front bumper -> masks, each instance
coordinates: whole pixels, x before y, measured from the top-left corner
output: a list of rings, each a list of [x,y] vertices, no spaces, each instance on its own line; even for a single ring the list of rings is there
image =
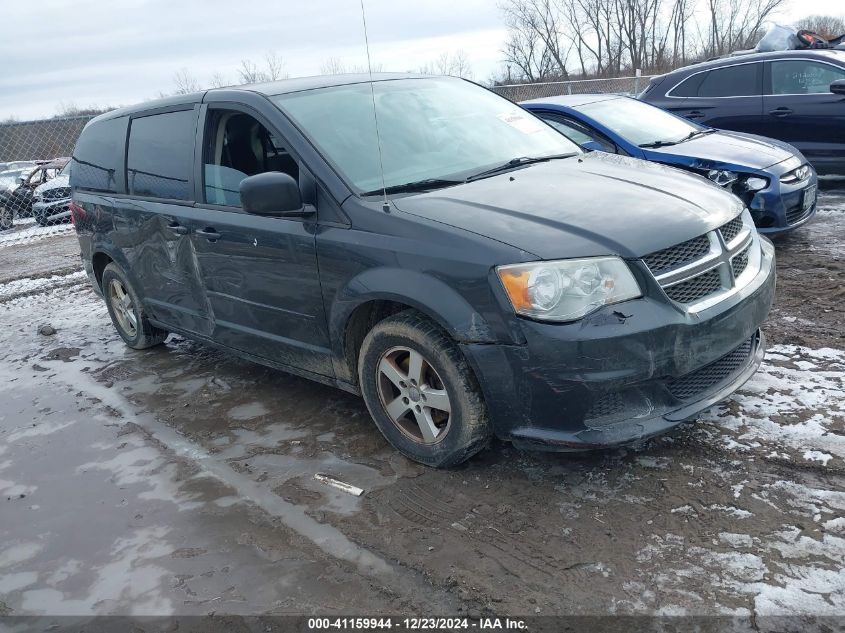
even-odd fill
[[[759,233],[771,238],[781,235],[796,229],[812,220],[816,212],[817,202],[807,209],[803,209],[804,193],[809,187],[815,186],[818,194],[818,177],[814,174],[808,179],[795,185],[785,185],[774,179],[768,188],[757,193],[750,202],[749,209]]]
[[[666,431],[726,398],[754,374],[763,358],[766,343],[759,329],[772,304],[775,289],[774,248],[766,241],[760,271],[750,283],[728,299],[696,314],[688,314],[662,299],[650,296],[605,308],[574,324],[555,324],[521,321],[527,344],[523,346],[465,344],[461,347],[478,375],[496,436],[519,445],[551,450],[582,450],[635,442]]]

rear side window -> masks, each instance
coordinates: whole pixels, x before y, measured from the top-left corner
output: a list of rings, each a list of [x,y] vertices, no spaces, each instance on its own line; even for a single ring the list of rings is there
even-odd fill
[[[72,186],[79,189],[107,193],[118,193],[118,179],[122,177],[122,165],[125,148],[128,116],[94,122],[86,127],[78,141],[73,153]]]
[[[708,73],[702,72],[689,77],[670,91],[669,95],[677,97],[697,97],[699,88],[702,82]]]
[[[194,148],[197,116],[194,109],[158,114],[133,119],[130,126],[127,160],[127,176],[128,192],[132,195],[180,200],[189,200],[193,198],[190,176],[193,170]]]
[[[722,97],[755,96],[762,94],[759,72],[759,64],[743,64],[711,70],[702,81],[698,89],[697,97]]]

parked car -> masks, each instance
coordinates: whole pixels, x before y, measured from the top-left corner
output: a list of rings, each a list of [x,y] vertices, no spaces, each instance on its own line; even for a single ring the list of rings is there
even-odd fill
[[[465,80],[400,74],[299,79],[178,96],[100,115],[87,125],[76,145],[71,169],[72,211],[87,274],[104,299],[116,331],[132,349],[161,344],[170,331],[229,350],[262,363],[361,394],[380,431],[405,456],[436,467],[459,463],[485,446],[492,435],[526,446],[568,450],[623,444],[664,432],[728,396],[755,372],[766,348],[759,328],[772,303],[775,282],[773,245],[759,235],[739,199],[703,179],[648,162],[597,152],[587,154],[536,117],[496,94]]]
[[[845,135],[830,132],[845,129],[845,50],[793,50],[728,57],[686,67],[652,79],[640,98],[649,103],[711,127],[750,133],[785,141],[794,146],[810,161],[819,174],[845,174]]]
[[[715,130],[681,118],[649,104],[623,96],[607,95],[574,95],[538,99],[521,104],[584,148],[631,156],[680,168],[705,176],[740,197],[748,208],[759,231],[771,237],[791,230],[808,222],[815,215],[818,181],[814,170],[796,149],[783,142],[738,132]]]
[[[13,223],[14,217],[29,217],[32,213],[33,196],[36,188],[56,176],[62,170],[70,158],[58,158],[48,162],[41,162],[31,169],[22,171],[18,179],[18,185],[12,189],[0,191],[2,198],[0,202]]]
[[[69,182],[70,164],[68,160],[56,177],[36,187],[33,193],[32,215],[39,226],[46,226],[71,221],[70,205],[71,199],[71,191]]]
[[[0,230],[7,230],[13,228],[14,212],[12,205],[6,205],[7,201],[11,200],[14,192],[21,184],[21,177],[26,178],[31,170],[20,168],[0,172]]]

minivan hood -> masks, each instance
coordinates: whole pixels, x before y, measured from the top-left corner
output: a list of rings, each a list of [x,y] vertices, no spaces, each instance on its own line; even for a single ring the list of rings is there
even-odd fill
[[[725,169],[746,167],[753,169],[764,169],[789,159],[797,154],[797,150],[785,143],[771,139],[738,132],[720,131],[699,136],[676,145],[644,150],[648,158],[674,164],[703,169]]]
[[[724,224],[740,212],[742,204],[738,199],[704,178],[654,163],[617,155],[595,152],[576,157],[536,164],[489,178],[428,193],[394,200],[394,205],[401,211],[437,221],[509,244],[543,259],[608,255],[636,258],[690,239]]]

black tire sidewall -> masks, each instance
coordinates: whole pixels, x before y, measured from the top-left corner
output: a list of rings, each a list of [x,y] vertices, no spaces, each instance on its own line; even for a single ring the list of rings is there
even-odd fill
[[[419,329],[407,324],[388,321],[375,327],[363,342],[359,364],[359,384],[369,411],[379,429],[394,447],[409,458],[431,466],[445,467],[457,464],[483,448],[489,441],[484,405],[470,368],[455,345],[442,336],[431,337],[426,327]],[[400,430],[384,409],[376,386],[377,367],[382,355],[392,347],[408,347],[420,353],[439,375],[449,396],[451,406],[450,425],[445,437],[433,444],[422,444],[413,440]]]

